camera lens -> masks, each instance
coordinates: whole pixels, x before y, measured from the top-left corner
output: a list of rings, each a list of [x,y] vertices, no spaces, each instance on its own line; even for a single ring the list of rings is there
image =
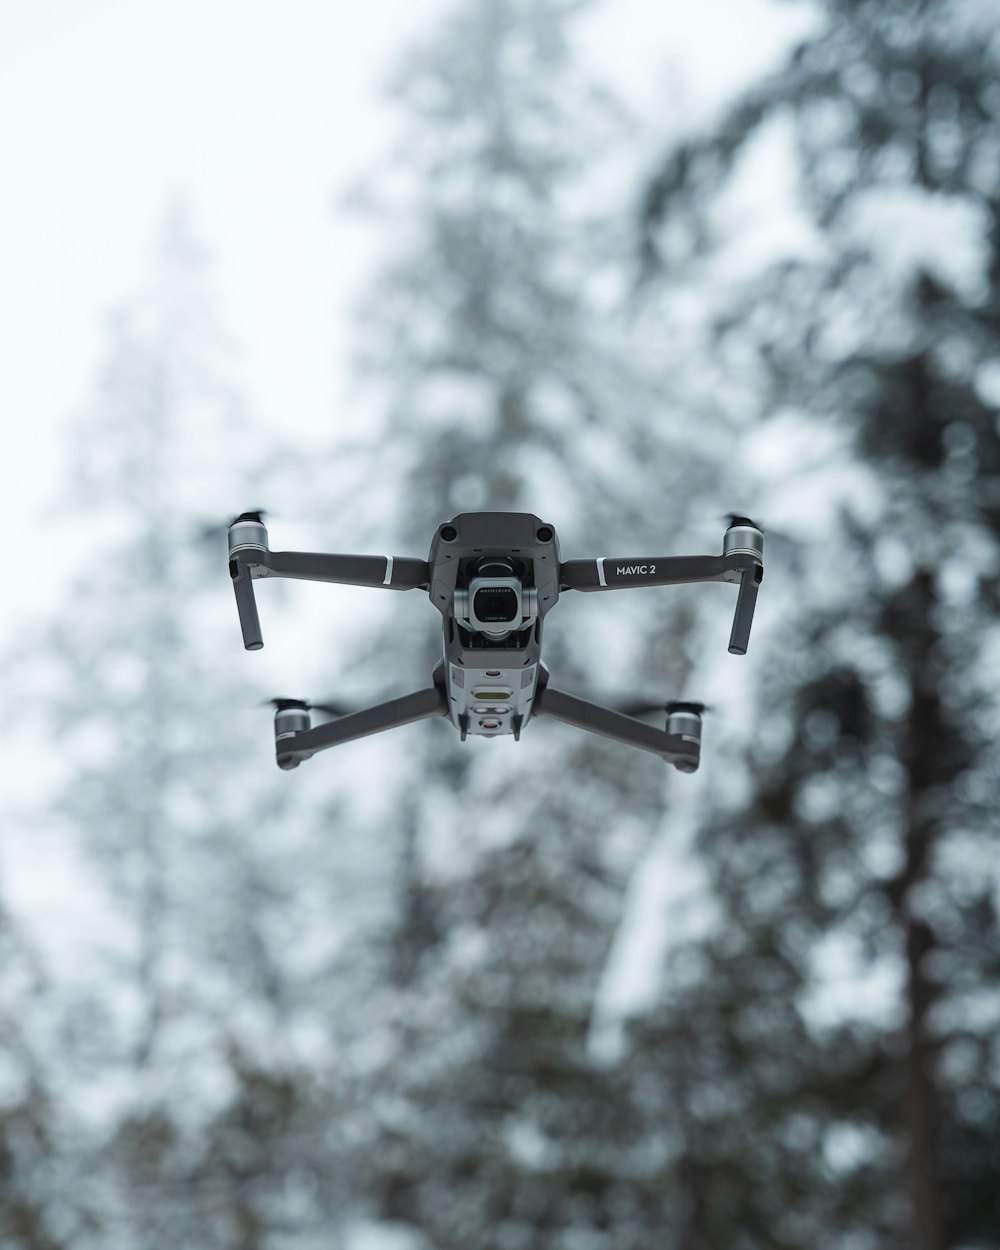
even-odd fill
[[[474,598],[473,610],[476,618],[482,623],[510,623],[518,618],[520,611],[519,597],[512,588],[505,586],[487,587],[477,589]]]

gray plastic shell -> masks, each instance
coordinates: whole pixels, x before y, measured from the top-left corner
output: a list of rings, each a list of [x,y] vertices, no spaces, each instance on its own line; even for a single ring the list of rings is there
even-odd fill
[[[517,737],[532,712],[539,670],[542,619],[559,598],[559,548],[554,528],[533,514],[492,512],[461,514],[439,527],[430,546],[430,598],[443,616],[443,645],[448,715],[462,734],[491,737],[507,734]],[[468,604],[470,586],[475,580],[478,566],[490,558],[509,559],[515,566],[525,608],[519,626],[500,639],[468,627],[475,621]]]

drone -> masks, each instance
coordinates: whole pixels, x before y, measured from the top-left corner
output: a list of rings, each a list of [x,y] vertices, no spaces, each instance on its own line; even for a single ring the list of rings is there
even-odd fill
[[[245,649],[253,651],[263,646],[253,582],[271,577],[426,592],[443,621],[443,654],[427,688],[354,712],[291,698],[273,700],[276,756],[280,769],[292,769],[322,750],[396,727],[439,716],[448,718],[465,741],[468,736],[519,738],[531,718],[547,717],[653,753],[682,772],[691,774],[699,768],[703,703],[679,702],[639,705],[620,711],[554,688],[540,659],[543,621],[565,591],[596,592],[700,582],[729,582],[739,586],[728,651],[741,656],[747,651],[756,598],[763,575],[763,532],[750,518],[731,514],[721,555],[639,558],[602,557],[561,562],[555,528],[529,513],[465,512],[437,527],[427,560],[381,556],[271,551],[261,512],[244,512],[228,528],[229,565]],[[637,718],[656,709],[667,714],[663,730]],[[332,714],[333,719],[313,726],[310,711]]]

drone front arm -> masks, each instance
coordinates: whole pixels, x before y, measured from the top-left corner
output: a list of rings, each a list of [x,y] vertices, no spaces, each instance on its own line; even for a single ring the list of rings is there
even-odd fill
[[[602,591],[628,588],[643,585],[664,586],[698,582],[739,580],[739,566],[734,563],[734,557],[712,556],[622,558],[604,557],[596,559],[566,561],[560,565],[560,590]]]
[[[348,585],[404,590],[429,587],[430,569],[428,562],[410,558],[293,552],[273,552],[268,548],[266,529],[255,514],[234,521],[229,530],[230,556],[229,561],[245,648],[249,650],[261,649],[263,643],[253,588],[253,580],[271,576]]]
[[[762,551],[734,550],[719,556],[628,558],[601,557],[595,560],[573,560],[560,565],[560,590],[603,591],[642,586],[661,586],[714,581],[738,583],[739,590],[728,650],[735,654],[746,654],[758,589],[763,576]]]
[[[252,576],[259,577],[271,575],[288,578],[366,587],[381,587],[399,590],[429,587],[430,574],[428,562],[415,559],[374,556],[294,552],[273,552],[268,550],[254,554],[251,562],[253,566]]]

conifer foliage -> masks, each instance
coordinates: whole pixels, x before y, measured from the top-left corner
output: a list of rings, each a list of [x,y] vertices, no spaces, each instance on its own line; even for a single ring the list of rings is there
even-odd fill
[[[31,935],[45,949],[39,986],[22,1009],[27,1024],[40,1014],[48,1029],[28,1069],[35,1094],[17,1112],[22,1123],[8,1155],[15,1178],[33,1137],[46,1142],[47,1163],[36,1171],[38,1190],[50,1175],[64,1177],[58,1202],[43,1194],[42,1211],[60,1218],[49,1238],[16,1188],[3,1240],[13,1247],[264,1245],[233,1230],[269,1223],[247,1177],[266,1188],[283,1166],[279,1149],[263,1152],[259,1140],[286,1128],[292,1110],[277,1100],[242,1120],[247,1070],[280,1089],[293,1059],[276,1043],[295,1015],[295,979],[278,940],[301,869],[281,835],[286,798],[271,784],[270,744],[248,716],[254,694],[221,656],[240,654],[225,566],[225,509],[248,488],[248,417],[227,379],[226,344],[217,327],[204,260],[181,209],[170,215],[150,280],[114,317],[106,365],[93,399],[75,424],[70,477],[56,518],[74,517],[75,561],[51,622],[37,623],[10,663],[11,687],[25,695],[22,725],[53,773],[11,832],[45,849],[56,880],[73,882],[71,891],[25,919]],[[55,1091],[46,1101],[43,1075]],[[206,542],[206,521],[218,521]]]
[[[667,970],[674,990],[641,1032],[636,1060],[672,1091],[661,1111],[673,1122],[671,1176],[686,1209],[682,1246],[904,1246],[920,1250],[993,1246],[1000,1234],[996,979],[1000,964],[995,802],[998,784],[996,666],[1000,475],[996,362],[1000,353],[1000,99],[997,92],[1000,27],[990,5],[830,0],[820,29],[797,48],[785,67],[748,94],[708,135],[690,138],[669,155],[649,189],[645,215],[647,259],[653,271],[663,230],[699,216],[703,263],[710,263],[712,209],[755,136],[788,125],[794,135],[800,211],[812,229],[812,244],[732,291],[717,331],[720,354],[764,361],[764,409],[794,410],[825,439],[835,432],[846,452],[853,492],[805,569],[765,665],[759,692],[763,737],[745,759],[746,786],[717,806],[701,838],[725,912],[721,933]]]

